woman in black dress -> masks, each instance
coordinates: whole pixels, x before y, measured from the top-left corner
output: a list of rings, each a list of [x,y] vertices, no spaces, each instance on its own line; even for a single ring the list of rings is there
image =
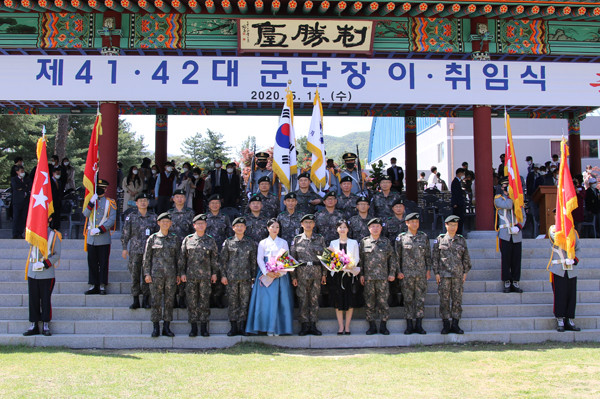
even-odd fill
[[[335,272],[332,278],[331,292],[333,305],[336,310],[336,315],[338,323],[338,335],[350,335],[350,325],[354,308],[358,305],[356,292],[357,286],[356,277],[346,272]],[[337,224],[338,239],[331,241],[330,246],[330,250],[343,251],[350,256],[355,266],[359,264],[359,246],[358,241],[348,238],[349,227],[345,220],[340,220]],[[344,313],[346,313],[345,324],[344,321]]]

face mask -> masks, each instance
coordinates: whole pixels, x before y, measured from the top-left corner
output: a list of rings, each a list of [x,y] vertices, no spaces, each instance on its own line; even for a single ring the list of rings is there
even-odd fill
[[[58,175],[54,175],[55,179],[59,180],[61,177],[61,176],[59,173]]]
[[[98,187],[96,191],[98,196],[100,196],[104,195],[105,191],[105,189],[103,188]]]
[[[394,167],[397,165],[394,163],[392,163],[391,166]]]
[[[183,168],[183,172],[186,173],[190,170],[187,168]]]
[[[65,166],[67,166],[71,163],[69,162],[64,162],[63,165]]]
[[[173,171],[173,167],[170,166],[166,168],[167,173],[168,172],[172,172]]]
[[[259,162],[257,162],[257,166],[260,168],[266,168],[267,164],[267,162],[261,161]]]
[[[138,170],[134,170],[131,172],[135,175],[139,174],[138,173]]]
[[[200,176],[196,174],[193,175],[194,179],[198,179]]]
[[[22,178],[26,177],[25,176],[25,174],[26,173],[23,172],[19,173],[19,176]]]
[[[216,170],[217,169],[222,167],[222,164],[220,163],[216,163],[215,166]]]
[[[354,163],[345,163],[346,168],[348,169],[352,169],[354,167]]]
[[[463,176],[460,177],[460,180],[464,180],[465,178],[464,174]]]
[[[530,165],[533,163],[531,161],[527,161],[527,164]]]
[[[152,175],[156,175],[157,173],[157,171],[156,170],[152,170]]]
[[[232,168],[227,168],[227,172],[230,174],[234,172],[234,169]]]

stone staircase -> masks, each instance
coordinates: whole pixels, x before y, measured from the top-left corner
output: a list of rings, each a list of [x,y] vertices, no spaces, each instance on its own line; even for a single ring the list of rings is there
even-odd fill
[[[63,240],[62,261],[56,273],[56,284],[52,298],[53,307],[52,336],[25,337],[21,334],[28,328],[28,308],[27,284],[24,278],[24,262],[28,249],[26,241],[0,240],[0,345],[61,346],[73,348],[215,348],[231,346],[239,342],[250,341],[289,347],[322,348],[400,346],[474,342],[529,343],[548,341],[600,341],[600,260],[597,256],[600,251],[600,240],[583,239],[579,255],[581,268],[578,287],[577,323],[584,331],[557,333],[552,313],[552,290],[545,269],[550,252],[548,240],[525,240],[523,248],[522,294],[505,294],[501,292],[499,253],[495,253],[495,240],[488,234],[471,233],[468,243],[473,266],[465,284],[461,326],[465,331],[464,335],[441,335],[437,289],[434,281],[429,282],[424,327],[429,334],[406,336],[402,333],[405,327],[403,308],[391,308],[391,318],[387,326],[393,334],[368,336],[364,334],[368,326],[364,319],[364,309],[356,309],[350,336],[338,336],[334,308],[321,308],[319,326],[324,336],[256,337],[226,337],[229,326],[226,309],[211,309],[210,338],[188,338],[189,327],[186,309],[175,309],[172,327],[176,337],[151,338],[150,310],[130,310],[131,297],[126,261],[120,257],[121,247],[117,233],[113,238],[113,248],[110,260],[110,283],[107,296],[84,296],[83,292],[87,289],[87,265],[82,240]],[[295,321],[295,332],[299,331],[299,325]]]

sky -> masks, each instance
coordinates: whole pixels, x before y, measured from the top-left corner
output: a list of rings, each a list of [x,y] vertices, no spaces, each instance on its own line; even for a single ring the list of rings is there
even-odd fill
[[[231,147],[234,151],[238,150],[243,140],[250,136],[257,136],[257,150],[263,149],[272,146],[274,142],[275,133],[278,127],[279,116],[238,116],[234,115],[216,116],[181,116],[169,115],[168,120],[168,136],[167,151],[169,155],[183,155],[180,148],[183,140],[199,132],[204,132],[209,129],[223,134],[227,146]],[[372,117],[355,117],[351,116],[339,117],[335,116],[329,117],[325,115],[323,123],[324,134],[339,137],[350,133],[371,130]],[[132,131],[143,138],[148,150],[154,152],[155,140],[155,115],[127,115],[120,117],[131,124]],[[310,116],[294,116],[294,126],[297,138],[307,135],[310,123]]]

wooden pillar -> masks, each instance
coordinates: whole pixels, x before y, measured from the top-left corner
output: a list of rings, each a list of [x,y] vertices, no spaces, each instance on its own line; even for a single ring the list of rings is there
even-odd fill
[[[168,120],[167,109],[161,108],[156,110],[155,140],[155,163],[160,169],[162,171],[167,160],[167,140]]]
[[[571,175],[574,176],[582,173],[581,162],[581,154],[580,131],[580,122],[579,118],[574,118],[571,114],[568,120],[568,139],[570,158],[570,162],[569,164]]]
[[[104,102],[100,104],[100,111],[102,115],[102,135],[99,136],[99,178],[109,181],[109,185],[105,194],[111,198],[116,199],[117,178],[117,173],[118,133],[118,129],[119,107],[117,102]]]
[[[491,107],[487,106],[474,106],[473,115],[474,136],[473,140],[474,146],[474,170],[477,177],[475,183],[475,198],[476,230],[483,231],[494,230],[494,220],[495,212],[493,202],[493,180],[491,118]]]
[[[405,169],[406,191],[407,199],[416,202],[418,201],[418,188],[417,181],[418,177],[417,160],[417,140],[416,117],[416,111],[409,111],[411,110],[405,112]]]

